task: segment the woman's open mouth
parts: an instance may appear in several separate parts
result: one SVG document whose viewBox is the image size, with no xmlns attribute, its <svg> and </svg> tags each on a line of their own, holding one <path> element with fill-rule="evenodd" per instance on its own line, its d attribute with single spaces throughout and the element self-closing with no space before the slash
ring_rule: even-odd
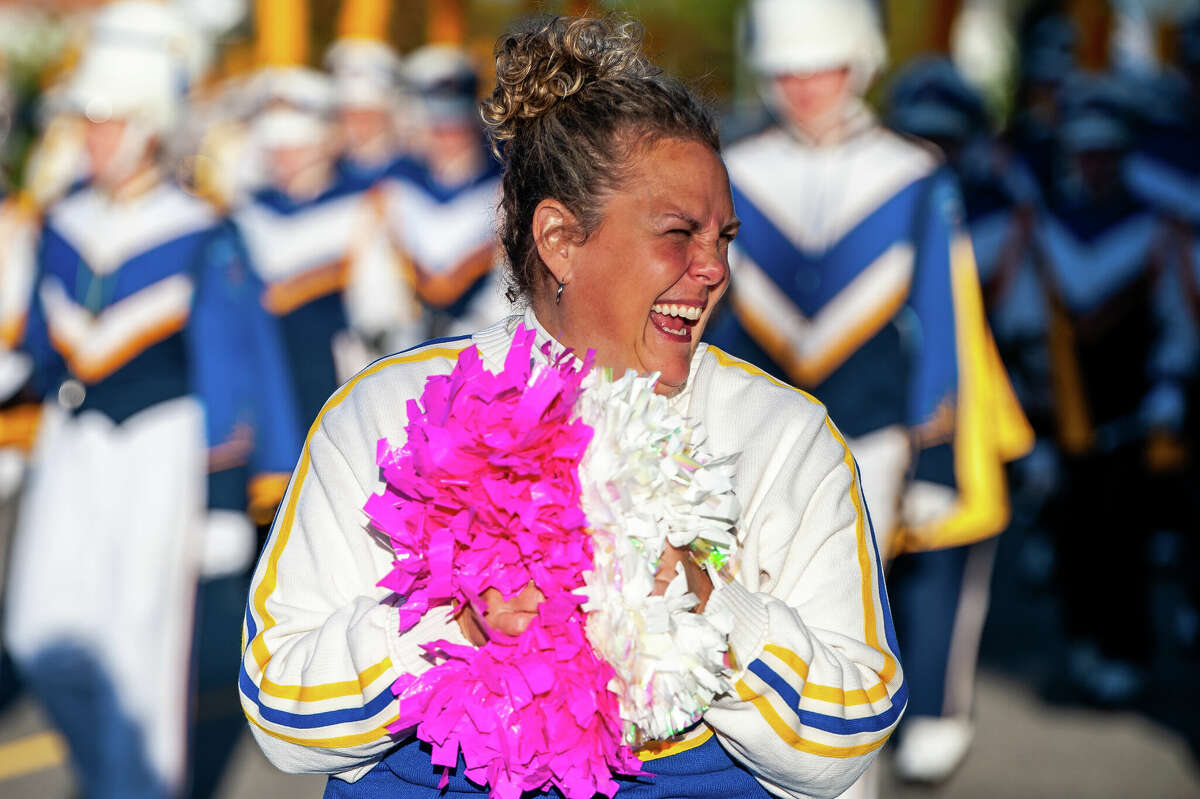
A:
<svg viewBox="0 0 1200 799">
<path fill-rule="evenodd" d="M 650 318 L 656 328 L 669 337 L 680 342 L 690 342 L 692 338 L 692 331 L 703 314 L 704 306 L 691 303 L 664 303 L 655 303 L 651 308 Z"/>
</svg>

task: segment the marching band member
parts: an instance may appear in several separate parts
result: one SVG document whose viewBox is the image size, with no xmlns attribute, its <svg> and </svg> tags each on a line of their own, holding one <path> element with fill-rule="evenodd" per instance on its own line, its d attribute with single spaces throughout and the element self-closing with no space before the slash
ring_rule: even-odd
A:
<svg viewBox="0 0 1200 799">
<path fill-rule="evenodd" d="M 390 172 L 385 187 L 390 234 L 406 266 L 414 291 L 426 310 L 420 339 L 475 331 L 507 315 L 509 308 L 493 270 L 497 255 L 494 231 L 500 179 L 499 164 L 487 153 L 476 109 L 477 75 L 463 51 L 446 45 L 428 45 L 407 56 L 403 75 L 414 97 L 414 109 L 421 119 L 413 158 L 402 159 Z"/>
<path fill-rule="evenodd" d="M 1035 179 L 1018 157 L 991 135 L 989 121 L 982 97 L 968 84 L 951 61 L 940 58 L 928 58 L 910 64 L 895 78 L 890 92 L 887 125 L 896 131 L 935 143 L 958 179 L 963 199 L 963 226 L 969 234 L 979 274 L 990 328 L 1025 414 L 1049 408 L 1041 388 L 1046 381 L 1043 344 L 1046 328 L 1045 299 L 1032 256 L 1031 239 L 1035 214 L 1040 198 Z"/>
<path fill-rule="evenodd" d="M 1200 126 L 1200 116 L 1195 101 L 1200 95 L 1200 13 L 1184 20 L 1179 33 L 1179 72 L 1165 72 L 1152 88 L 1153 92 L 1146 99 L 1151 111 L 1148 129 L 1128 158 L 1125 172 L 1129 187 L 1141 200 L 1193 229 L 1200 223 L 1200 153 L 1194 145 Z"/>
<path fill-rule="evenodd" d="M 1126 93 L 1115 77 L 1079 77 L 1064 87 L 1061 145 L 1070 158 L 1035 232 L 1039 266 L 1051 306 L 1049 341 L 1058 437 L 1066 461 L 1068 486 L 1061 499 L 1056 527 L 1067 631 L 1072 640 L 1070 676 L 1090 699 L 1107 705 L 1129 702 L 1140 690 L 1150 650 L 1147 541 L 1151 522 L 1143 509 L 1120 498 L 1144 493 L 1150 485 L 1146 462 L 1158 433 L 1181 429 L 1185 410 L 1185 363 L 1179 343 L 1188 333 L 1171 309 L 1173 292 L 1163 292 L 1163 276 L 1178 259 L 1177 241 L 1159 215 L 1130 191 L 1124 159 L 1132 143 L 1132 113 Z M 1113 625 L 1114 613 L 1130 622 Z"/>
<path fill-rule="evenodd" d="M 1058 123 L 1062 81 L 1077 67 L 1074 53 L 1077 35 L 1070 18 L 1059 13 L 1047 12 L 1044 5 L 1034 4 L 1023 19 L 1019 38 L 1020 56 L 1016 106 L 1007 138 L 1011 147 L 1026 163 L 1036 179 L 1040 191 L 1047 192 L 1057 178 L 1059 155 L 1054 131 Z"/>
<path fill-rule="evenodd" d="M 817 395 L 843 427 L 858 460 L 880 550 L 895 557 L 888 585 L 912 692 L 898 758 L 912 775 L 934 780 L 949 773 L 965 755 L 972 733 L 970 700 L 974 668 L 954 651 L 955 628 L 982 625 L 982 610 L 968 589 L 972 575 L 990 568 L 991 538 L 1007 525 L 1008 509 L 1003 463 L 1028 449 L 1029 431 L 1006 381 L 987 331 L 970 242 L 962 228 L 962 204 L 953 174 L 932 151 L 881 128 L 861 99 L 885 57 L 885 44 L 874 5 L 866 0 L 757 0 L 751 5 L 752 59 L 779 123 L 729 148 L 727 159 L 742 231 L 733 253 L 732 312 L 712 335 L 713 342 Z M 854 788 L 862 796 L 876 791 L 868 778 Z"/>
<path fill-rule="evenodd" d="M 400 148 L 394 116 L 398 101 L 398 86 L 401 60 L 387 43 L 378 40 L 362 38 L 346 38 L 335 42 L 326 55 L 326 65 L 333 77 L 335 91 L 336 123 L 341 143 L 342 170 L 350 177 L 367 186 L 375 184 L 395 162 Z"/>
<path fill-rule="evenodd" d="M 401 155 L 396 113 L 399 107 L 400 59 L 386 42 L 387 7 L 374 0 L 349 0 L 342 6 L 341 36 L 326 55 L 326 64 L 333 75 L 341 149 L 339 168 L 343 178 L 357 185 L 363 199 L 364 227 L 358 234 L 343 298 L 350 323 L 375 358 L 404 348 L 419 340 L 421 309 L 399 256 L 389 240 L 382 180 Z"/>
<path fill-rule="evenodd" d="M 255 140 L 267 163 L 268 184 L 233 213 L 237 241 L 229 245 L 243 253 L 264 287 L 260 304 L 277 319 L 281 329 L 299 415 L 298 436 L 302 436 L 331 390 L 370 359 L 350 329 L 343 297 L 356 240 L 372 226 L 359 185 L 338 175 L 331 119 L 333 88 L 327 77 L 306 67 L 276 67 L 266 68 L 260 76 L 262 90 L 261 109 L 253 124 Z"/>
<path fill-rule="evenodd" d="M 1145 98 L 1165 112 L 1131 156 L 1126 174 L 1132 190 L 1145 202 L 1172 218 L 1183 256 L 1172 272 L 1168 273 L 1160 296 L 1167 300 L 1180 297 L 1194 334 L 1200 330 L 1200 150 L 1194 145 L 1200 132 L 1200 118 L 1195 101 L 1200 97 L 1200 14 L 1193 14 L 1181 23 L 1177 44 L 1179 74 L 1167 73 L 1158 92 Z M 1194 533 L 1200 522 L 1200 503 L 1193 499 L 1177 509 L 1177 518 L 1168 521 L 1184 530 L 1185 574 L 1190 575 L 1191 609 L 1176 617 L 1180 636 L 1193 645 L 1200 641 L 1200 537 Z M 1200 421 L 1194 412 L 1200 392 L 1195 349 L 1190 353 L 1181 350 L 1178 356 L 1186 363 L 1187 412 L 1182 423 L 1182 440 L 1190 458 L 1185 468 L 1177 469 L 1182 495 L 1191 497 L 1196 473 L 1196 459 L 1200 451 Z"/>
<path fill-rule="evenodd" d="M 85 797 L 176 797 L 184 789 L 193 598 L 200 569 L 253 555 L 253 531 L 246 517 L 247 472 L 276 473 L 295 456 L 291 397 L 266 385 L 281 369 L 281 353 L 265 315 L 253 316 L 252 281 L 237 261 L 204 256 L 216 220 L 208 207 L 164 178 L 158 161 L 163 139 L 177 118 L 183 68 L 178 56 L 193 38 L 167 5 L 144 0 L 125 0 L 99 12 L 86 50 L 67 88 L 67 99 L 84 121 L 91 183 L 49 209 L 38 250 L 38 273 L 23 348 L 33 360 L 33 386 L 46 403 L 13 552 L 4 637 L 24 678 L 66 737 Z M 269 414 L 255 404 L 269 397 L 274 401 Z"/>
</svg>

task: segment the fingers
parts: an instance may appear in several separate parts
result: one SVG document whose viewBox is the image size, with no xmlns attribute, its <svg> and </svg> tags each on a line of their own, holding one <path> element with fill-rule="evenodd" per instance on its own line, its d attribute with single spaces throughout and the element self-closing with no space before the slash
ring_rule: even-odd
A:
<svg viewBox="0 0 1200 799">
<path fill-rule="evenodd" d="M 705 570 L 696 562 L 688 549 L 671 546 L 667 546 L 660 561 L 660 568 L 656 574 L 652 596 L 664 595 L 670 583 L 676 576 L 678 564 L 682 563 L 688 591 L 697 597 L 701 601 L 692 611 L 697 613 L 702 612 L 712 589 L 712 582 Z"/>
<path fill-rule="evenodd" d="M 487 643 L 488 638 L 485 626 L 472 606 L 466 604 L 456 616 L 456 620 L 463 635 L 473 646 L 480 647 Z"/>
<path fill-rule="evenodd" d="M 529 625 L 537 615 L 537 608 L 545 598 L 544 594 L 531 582 L 518 595 L 509 600 L 505 600 L 501 592 L 494 588 L 486 589 L 481 596 L 487 606 L 483 619 L 489 628 L 511 636 L 520 635 Z"/>
<path fill-rule="evenodd" d="M 487 617 L 487 623 L 490 628 L 510 636 L 518 636 L 527 628 L 536 616 L 536 612 L 522 611 L 502 611 L 494 614 L 489 613 Z"/>
<path fill-rule="evenodd" d="M 682 561 L 686 565 L 690 560 L 685 550 L 680 548 L 668 545 L 661 556 L 659 568 L 655 576 L 654 587 L 651 593 L 652 596 L 660 596 L 664 594 L 668 586 L 677 574 L 677 565 Z"/>
</svg>

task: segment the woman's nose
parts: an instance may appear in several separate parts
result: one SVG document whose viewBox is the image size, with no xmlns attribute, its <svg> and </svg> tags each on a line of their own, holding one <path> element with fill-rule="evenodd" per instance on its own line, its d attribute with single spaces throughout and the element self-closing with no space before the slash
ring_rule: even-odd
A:
<svg viewBox="0 0 1200 799">
<path fill-rule="evenodd" d="M 729 271 L 727 255 L 721 250 L 713 250 L 706 247 L 693 258 L 690 270 L 691 274 L 706 285 L 719 285 L 727 278 Z"/>
</svg>

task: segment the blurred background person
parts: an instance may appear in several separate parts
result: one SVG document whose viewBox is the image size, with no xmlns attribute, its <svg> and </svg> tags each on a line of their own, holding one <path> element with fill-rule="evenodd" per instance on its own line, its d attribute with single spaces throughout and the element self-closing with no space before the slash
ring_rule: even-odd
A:
<svg viewBox="0 0 1200 799">
<path fill-rule="evenodd" d="M 349 322 L 373 359 L 411 346 L 421 340 L 421 307 L 402 259 L 392 245 L 387 228 L 385 178 L 401 156 L 400 130 L 396 116 L 401 103 L 400 80 L 401 59 L 386 41 L 390 6 L 386 0 L 345 0 L 339 12 L 339 36 L 326 54 L 325 62 L 333 77 L 342 179 L 355 186 L 363 199 L 363 222 L 357 230 L 344 295 Z"/>
<path fill-rule="evenodd" d="M 1151 432 L 1149 450 L 1155 494 L 1160 497 L 1159 511 L 1150 522 L 1156 530 L 1151 549 L 1179 555 L 1178 569 L 1186 576 L 1189 590 L 1186 599 L 1173 609 L 1170 631 L 1185 644 L 1194 647 L 1200 640 L 1200 501 L 1178 499 L 1193 496 L 1197 475 L 1197 401 L 1196 326 L 1200 318 L 1196 272 L 1200 223 L 1200 111 L 1200 10 L 1181 18 L 1174 39 L 1174 61 L 1160 71 L 1132 75 L 1130 91 L 1136 95 L 1135 110 L 1140 128 L 1132 143 L 1123 172 L 1130 192 L 1167 219 L 1173 241 L 1169 246 L 1176 256 L 1167 263 L 1156 300 L 1161 317 L 1175 322 L 1171 329 L 1189 328 L 1190 335 L 1173 335 L 1167 346 L 1158 348 L 1159 370 L 1167 369 L 1180 379 L 1184 409 L 1181 422 Z"/>
<path fill-rule="evenodd" d="M 1163 218 L 1131 193 L 1124 168 L 1136 128 L 1127 84 L 1111 75 L 1077 75 L 1063 87 L 1058 144 L 1066 157 L 1036 232 L 1037 258 L 1051 308 L 1049 348 L 1058 439 L 1066 464 L 1066 485 L 1056 498 L 1054 518 L 1066 629 L 1072 640 L 1069 676 L 1090 700 L 1111 705 L 1127 704 L 1139 695 L 1153 650 L 1149 608 L 1149 567 L 1147 545 L 1153 522 L 1148 509 L 1129 496 L 1149 497 L 1151 483 L 1147 448 L 1156 432 L 1180 431 L 1184 420 L 1186 363 L 1171 356 L 1172 339 L 1188 333 L 1156 301 L 1162 276 L 1179 254 Z"/>
<path fill-rule="evenodd" d="M 1077 66 L 1077 33 L 1073 22 L 1058 3 L 1033 2 L 1022 17 L 1019 29 L 1019 58 L 1014 113 L 1007 134 L 1010 146 L 1025 162 L 1033 174 L 1041 191 L 1047 192 L 1057 177 L 1059 160 L 1055 130 L 1059 122 L 1059 107 L 1062 83 Z"/>
<path fill-rule="evenodd" d="M 969 235 L 980 278 L 988 324 L 1018 400 L 1039 440 L 1032 451 L 1009 469 L 1012 486 L 1014 525 L 1020 529 L 1022 558 L 1030 577 L 1043 583 L 1049 579 L 1047 562 L 1053 558 L 1053 544 L 1042 532 L 1041 517 L 1047 500 L 1056 488 L 1058 479 L 1046 338 L 1048 313 L 1045 292 L 1033 256 L 1032 235 L 1042 199 L 1036 180 L 1024 162 L 994 131 L 985 99 L 949 58 L 929 56 L 915 59 L 897 71 L 889 88 L 887 122 L 892 129 L 936 144 L 958 180 L 963 195 L 964 225 Z M 987 591 L 977 595 L 986 604 Z"/>
<path fill-rule="evenodd" d="M 35 275 L 36 215 L 30 199 L 13 190 L 7 175 L 0 173 L 0 262 L 0 508 L 0 528 L 14 510 L 10 502 L 16 495 L 24 470 L 24 454 L 30 445 L 37 412 L 31 413 L 20 392 L 28 380 L 32 365 L 27 355 L 19 352 L 18 348 L 24 337 L 25 324 Z M 15 98 L 7 82 L 7 75 L 0 60 L 0 150 L 8 139 L 15 107 Z"/>
<path fill-rule="evenodd" d="M 282 439 L 266 421 L 293 417 L 291 407 L 277 403 L 269 416 L 254 406 L 260 396 L 246 390 L 271 373 L 269 359 L 281 357 L 267 327 L 252 321 L 241 273 L 199 266 L 215 220 L 210 207 L 183 192 L 163 175 L 162 146 L 178 116 L 193 34 L 172 8 L 146 0 L 128 0 L 108 6 L 96 17 L 84 51 L 65 88 L 64 100 L 83 120 L 89 183 L 50 208 L 40 238 L 35 285 L 22 348 L 33 361 L 32 390 L 46 400 L 35 450 L 33 475 L 23 500 L 7 589 L 5 639 L 29 687 L 64 734 L 85 797 L 179 796 L 185 782 L 194 599 L 199 572 L 252 554 L 253 534 L 245 515 L 247 490 L 220 474 L 250 462 L 261 468 L 287 468 L 298 446 L 284 426 Z"/>
<path fill-rule="evenodd" d="M 989 325 L 1018 398 L 1027 415 L 1043 417 L 1049 407 L 1043 386 L 1046 380 L 1044 342 L 1046 327 L 1045 299 L 1032 258 L 1031 237 L 1040 196 L 1035 180 L 1022 161 L 995 137 L 985 100 L 965 79 L 949 58 L 927 57 L 914 60 L 898 71 L 890 85 L 886 120 L 890 129 L 934 143 L 953 171 L 962 192 L 965 230 L 969 233 L 980 278 Z"/>
<path fill-rule="evenodd" d="M 500 167 L 486 148 L 477 108 L 479 78 L 467 54 L 455 45 L 431 43 L 413 52 L 405 58 L 403 77 L 411 96 L 416 131 L 410 157 L 401 160 L 389 172 L 385 193 L 389 232 L 408 273 L 413 290 L 424 308 L 416 340 L 465 334 L 505 317 L 512 310 L 493 268 L 499 256 L 495 239 L 495 213 L 499 196 Z"/>
<path fill-rule="evenodd" d="M 1135 88 L 1148 90 L 1141 100 L 1145 129 L 1132 144 L 1126 172 L 1130 189 L 1145 202 L 1156 207 L 1183 225 L 1194 229 L 1200 220 L 1200 150 L 1195 145 L 1200 132 L 1200 31 L 1200 12 L 1181 22 L 1177 40 L 1178 69 L 1167 70 Z"/>
<path fill-rule="evenodd" d="M 711 341 L 817 395 L 846 435 L 860 467 L 879 549 L 892 559 L 887 585 L 911 689 L 895 764 L 905 777 L 932 781 L 946 778 L 965 756 L 972 734 L 971 706 L 975 656 L 982 627 L 995 537 L 1008 522 L 1003 463 L 1027 450 L 1029 434 L 989 339 L 957 182 L 936 153 L 883 129 L 862 99 L 887 56 L 877 9 L 865 0 L 758 0 L 750 5 L 750 56 L 777 124 L 726 149 L 741 231 L 732 251 L 731 310 Z M 876 795 L 870 772 L 850 795 Z"/>
<path fill-rule="evenodd" d="M 400 64 L 399 56 L 384 41 L 362 37 L 343 37 L 334 43 L 325 59 L 334 81 L 337 124 L 343 169 L 350 177 L 370 186 L 376 183 L 399 156 L 400 147 L 394 119 Z"/>
<path fill-rule="evenodd" d="M 297 433 L 301 438 L 334 388 L 367 363 L 368 355 L 350 329 L 343 297 L 357 235 L 370 220 L 364 218 L 364 198 L 357 184 L 338 173 L 335 131 L 332 124 L 334 89 L 329 77 L 315 70 L 296 65 L 301 59 L 274 60 L 258 74 L 259 109 L 252 122 L 254 143 L 264 162 L 267 183 L 232 214 L 239 242 L 253 271 L 265 286 L 260 303 L 278 322 L 283 335 L 288 368 L 299 413 Z"/>
</svg>

